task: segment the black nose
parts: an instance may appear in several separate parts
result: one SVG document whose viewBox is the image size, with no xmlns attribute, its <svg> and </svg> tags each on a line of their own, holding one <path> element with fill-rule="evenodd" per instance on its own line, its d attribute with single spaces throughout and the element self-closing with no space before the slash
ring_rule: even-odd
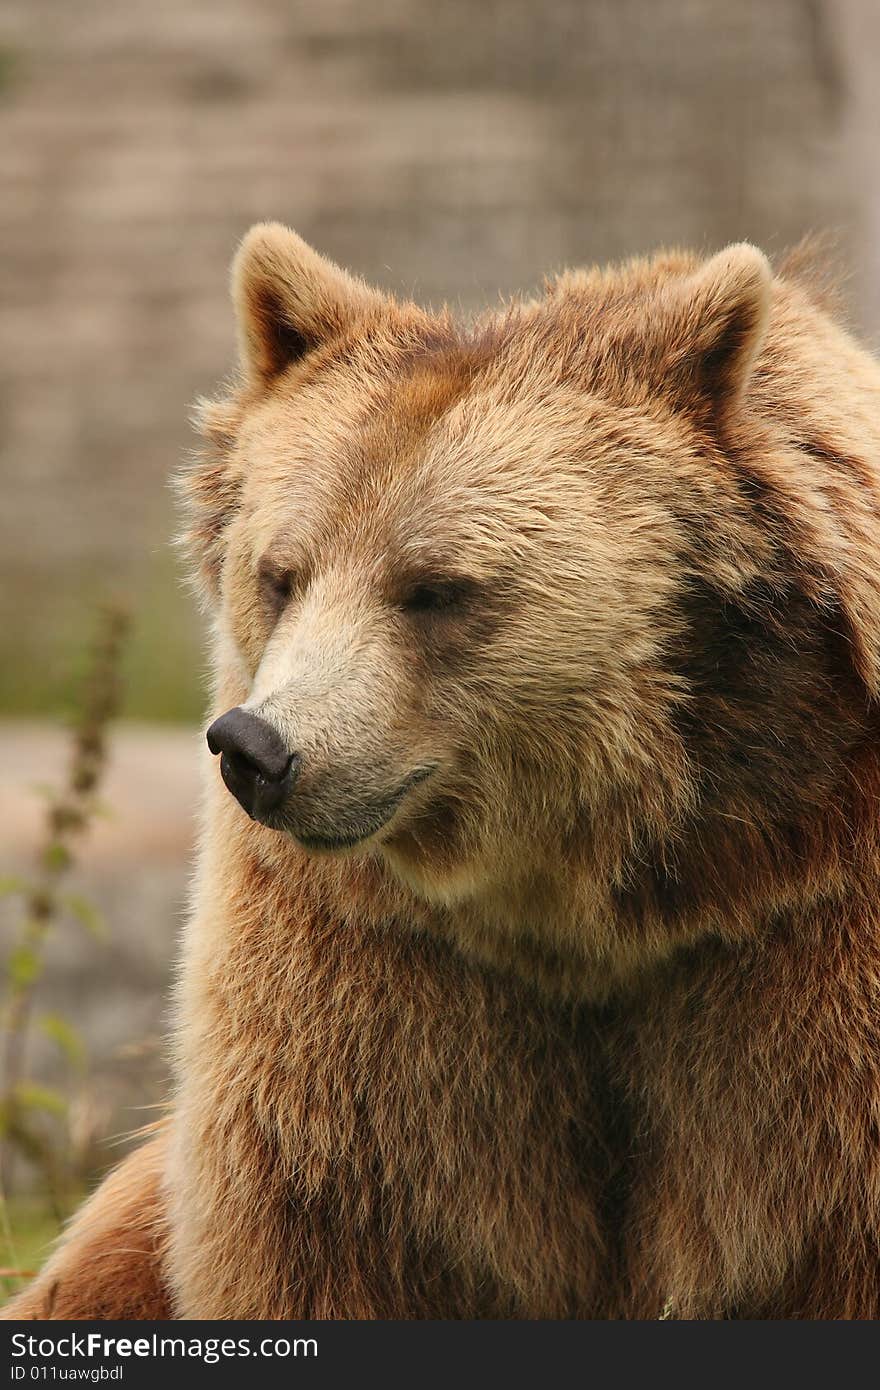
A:
<svg viewBox="0 0 880 1390">
<path fill-rule="evenodd" d="M 280 806 L 287 796 L 298 770 L 299 760 L 295 754 L 289 753 L 279 734 L 265 720 L 237 706 L 221 716 L 209 728 L 206 736 L 210 752 L 221 755 L 220 768 L 224 783 L 252 818 L 262 821 Z"/>
</svg>

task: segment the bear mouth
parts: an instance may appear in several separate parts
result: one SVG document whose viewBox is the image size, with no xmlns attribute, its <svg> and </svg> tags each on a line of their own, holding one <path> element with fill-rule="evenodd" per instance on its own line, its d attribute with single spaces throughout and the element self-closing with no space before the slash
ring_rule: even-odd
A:
<svg viewBox="0 0 880 1390">
<path fill-rule="evenodd" d="M 268 827 L 293 837 L 306 851 L 320 853 L 342 852 L 361 845 L 370 840 L 387 826 L 411 791 L 430 777 L 434 770 L 434 766 L 415 769 L 395 791 L 380 802 L 367 807 L 359 807 L 357 815 L 351 821 L 331 826 L 325 822 L 327 826 L 300 822 L 293 813 L 294 807 L 286 807 L 286 814 L 278 813 L 263 822 Z"/>
</svg>

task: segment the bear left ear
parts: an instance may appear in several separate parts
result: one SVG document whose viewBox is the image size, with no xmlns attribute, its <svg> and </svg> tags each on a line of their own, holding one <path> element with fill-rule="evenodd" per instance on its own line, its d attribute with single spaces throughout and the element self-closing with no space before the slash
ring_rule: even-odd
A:
<svg viewBox="0 0 880 1390">
<path fill-rule="evenodd" d="M 277 222 L 253 226 L 242 242 L 232 265 L 232 295 L 237 317 L 241 366 L 248 384 L 257 390 L 266 389 L 285 369 L 327 340 L 343 332 L 350 323 L 387 304 L 385 297 L 313 250 L 293 231 Z"/>
<path fill-rule="evenodd" d="M 656 305 L 654 364 L 660 388 L 672 392 L 677 407 L 722 431 L 735 416 L 749 382 L 754 363 L 762 344 L 769 314 L 772 274 L 766 257 L 752 245 L 743 242 L 718 253 L 691 275 L 662 287 Z"/>
</svg>

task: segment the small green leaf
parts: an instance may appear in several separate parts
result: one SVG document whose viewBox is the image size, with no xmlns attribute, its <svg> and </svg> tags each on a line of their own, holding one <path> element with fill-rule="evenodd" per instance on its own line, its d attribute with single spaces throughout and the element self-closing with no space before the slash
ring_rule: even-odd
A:
<svg viewBox="0 0 880 1390">
<path fill-rule="evenodd" d="M 46 848 L 43 856 L 45 867 L 52 871 L 59 872 L 68 866 L 71 861 L 71 855 L 65 846 L 60 841 L 55 841 Z"/>
<path fill-rule="evenodd" d="M 106 926 L 101 915 L 91 902 L 83 896 L 75 894 L 68 894 L 60 898 L 60 902 L 92 936 L 99 940 L 105 940 L 107 936 Z"/>
<path fill-rule="evenodd" d="M 65 1114 L 67 1107 L 64 1098 L 59 1094 L 51 1089 L 30 1083 L 25 1083 L 17 1087 L 14 1093 L 16 1104 L 23 1109 L 43 1111 L 54 1114 Z"/>
<path fill-rule="evenodd" d="M 82 1066 L 85 1060 L 85 1048 L 82 1040 L 74 1028 L 62 1016 L 55 1014 L 46 1014 L 41 1017 L 40 1026 L 45 1035 L 56 1044 L 72 1064 L 78 1068 Z"/>
<path fill-rule="evenodd" d="M 18 945 L 10 951 L 7 961 L 7 974 L 13 986 L 19 988 L 27 987 L 38 978 L 42 970 L 42 961 L 38 953 L 26 945 Z"/>
<path fill-rule="evenodd" d="M 10 875 L 0 876 L 0 898 L 19 894 L 23 895 L 30 891 L 30 886 L 26 880 L 20 876 Z"/>
</svg>

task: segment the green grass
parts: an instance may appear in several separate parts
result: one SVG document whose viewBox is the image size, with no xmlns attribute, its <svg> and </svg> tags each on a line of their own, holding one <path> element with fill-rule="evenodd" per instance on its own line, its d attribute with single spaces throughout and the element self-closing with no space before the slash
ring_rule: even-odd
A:
<svg viewBox="0 0 880 1390">
<path fill-rule="evenodd" d="M 47 1207 L 45 1200 L 23 1197 L 0 1203 L 0 1304 L 4 1303 L 24 1286 L 45 1261 L 52 1243 L 61 1229 L 61 1222 Z"/>
</svg>

